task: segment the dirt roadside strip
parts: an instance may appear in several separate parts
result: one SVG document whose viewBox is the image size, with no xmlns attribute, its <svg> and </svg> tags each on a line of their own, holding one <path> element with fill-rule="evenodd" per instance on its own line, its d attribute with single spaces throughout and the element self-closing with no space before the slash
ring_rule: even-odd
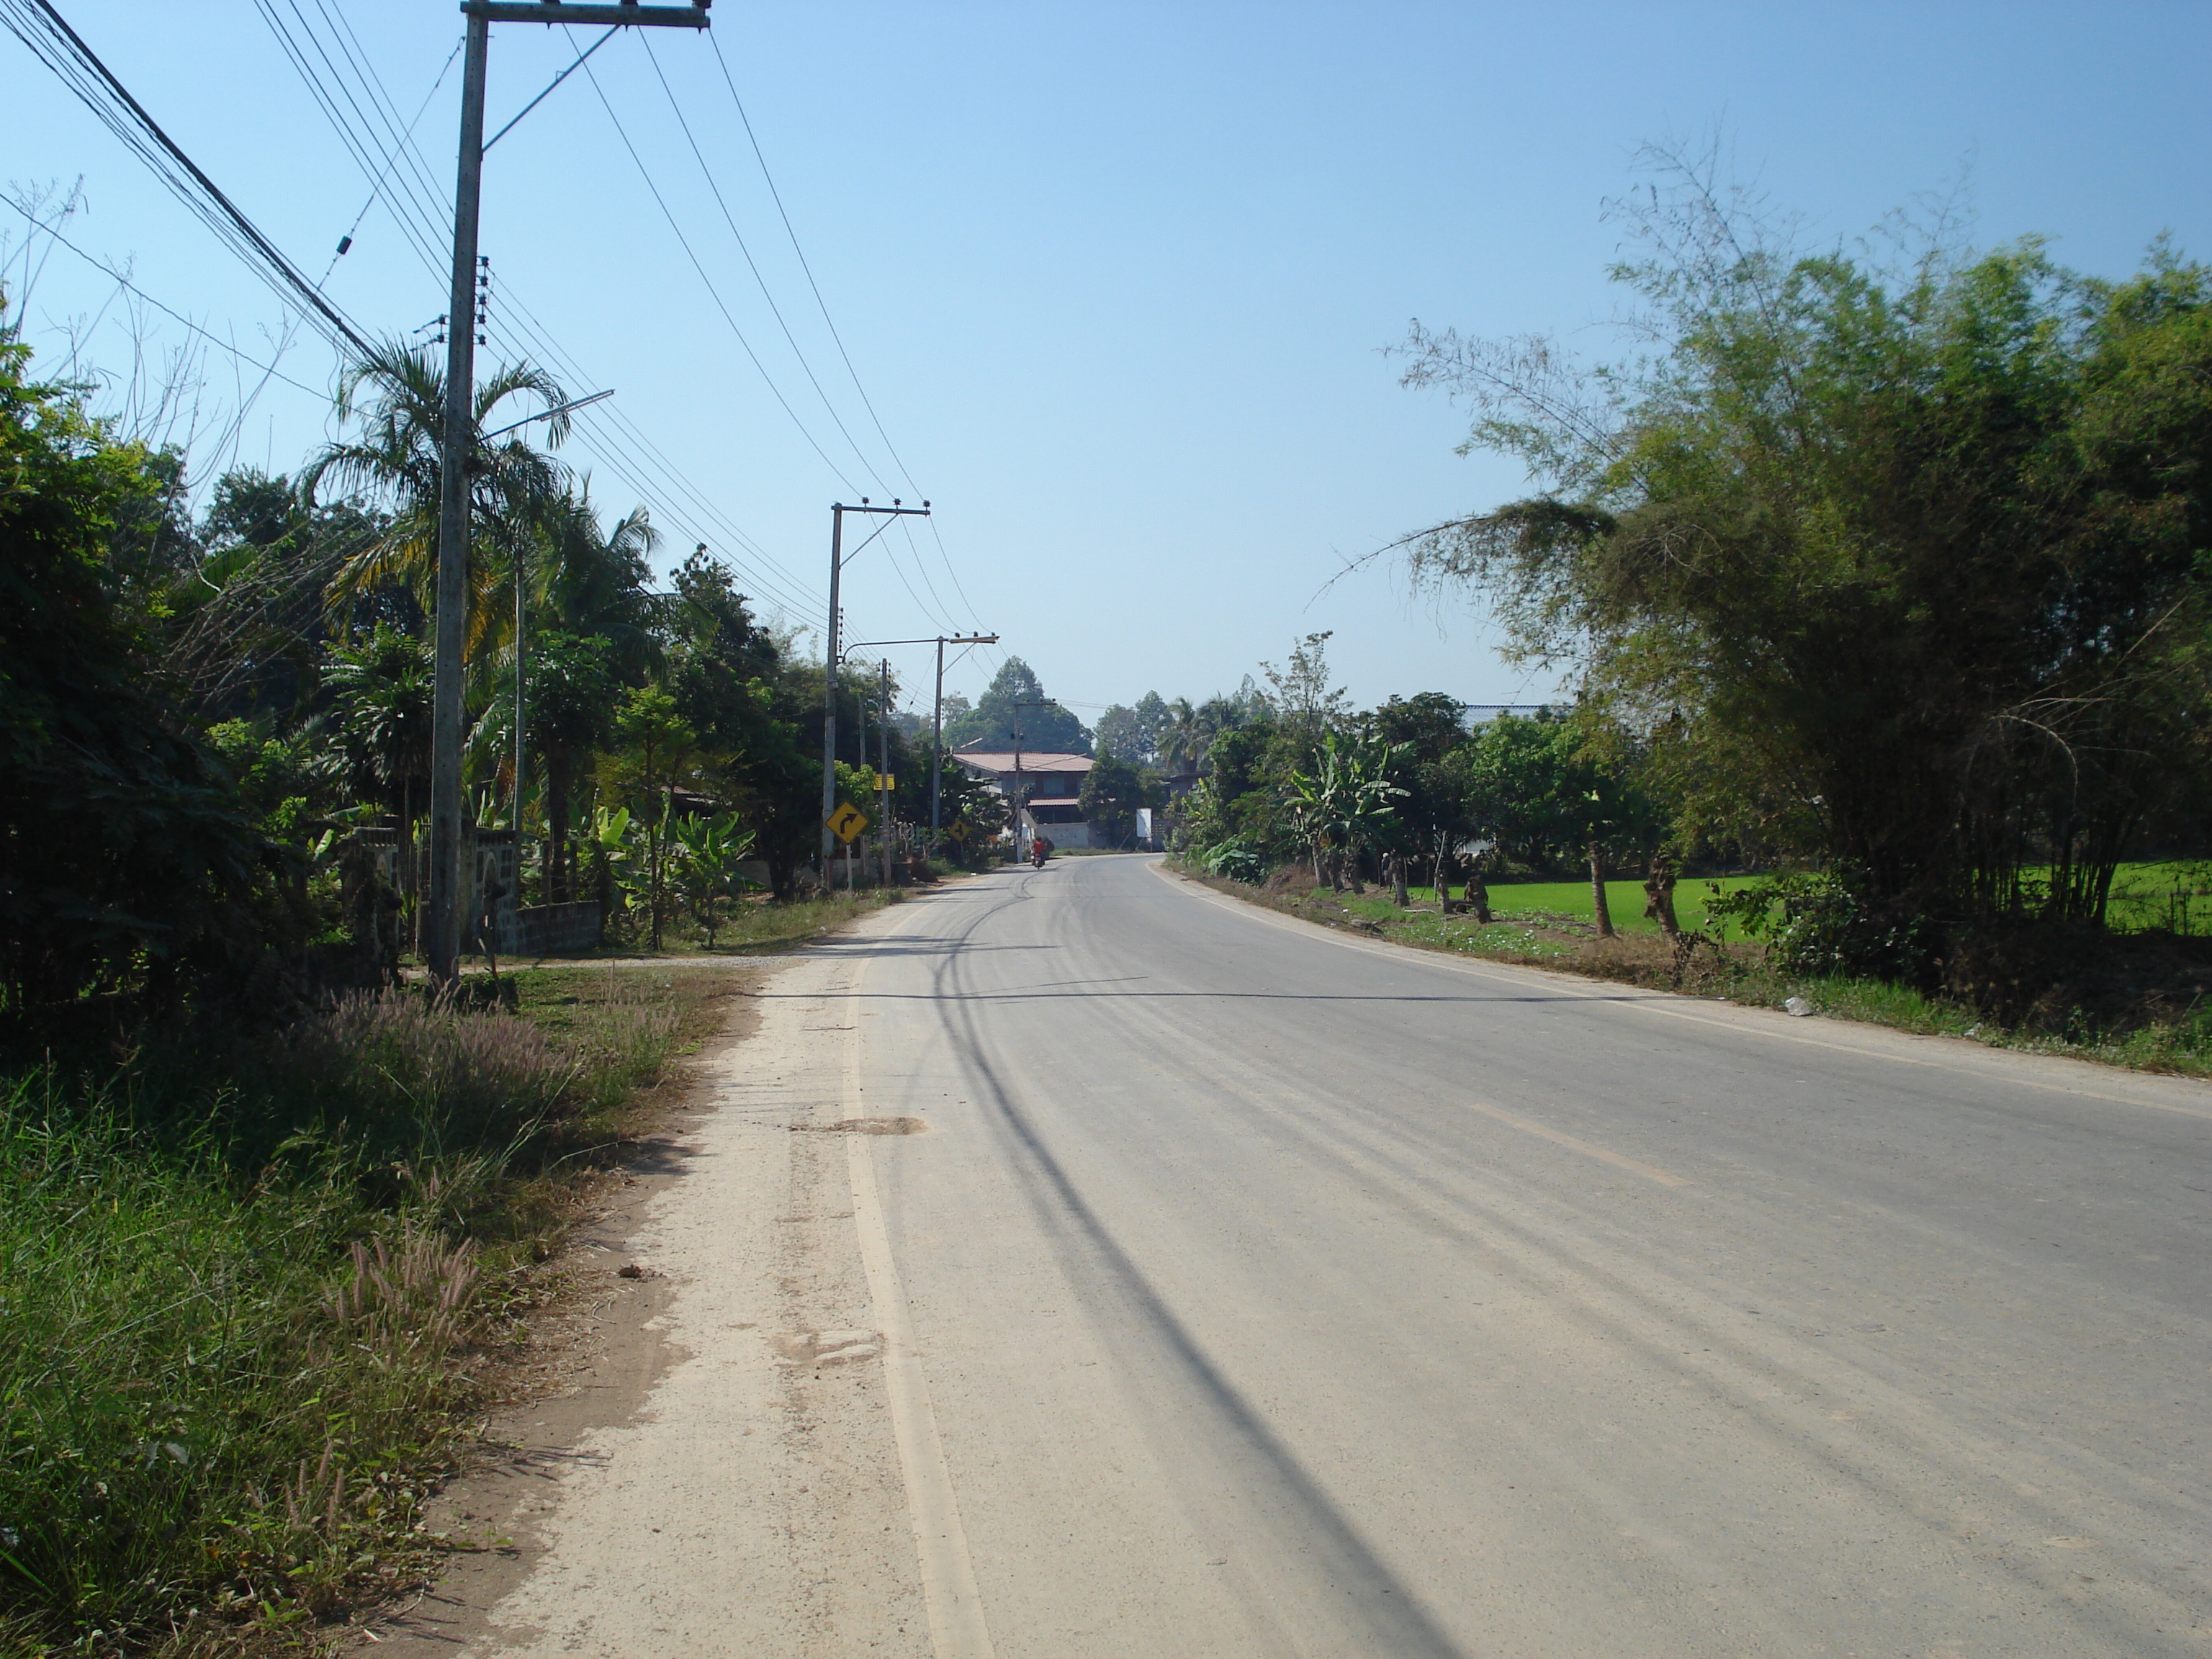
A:
<svg viewBox="0 0 2212 1659">
<path fill-rule="evenodd" d="M 657 1656 L 700 1653 L 930 1655 L 930 1620 L 893 1417 L 899 1355 L 886 1370 L 878 1306 L 854 1212 L 869 1137 L 835 1131 L 865 1114 L 850 1068 L 853 986 L 866 958 L 830 946 L 763 966 L 745 1006 L 758 1016 L 700 1060 L 691 1085 L 690 1111 L 574 1249 L 580 1269 L 610 1286 L 577 1316 L 590 1325 L 580 1367 L 557 1392 L 493 1419 L 487 1438 L 514 1449 L 448 1488 L 434 1525 L 493 1547 L 466 1556 L 416 1604 L 365 1630 L 380 1656 Z M 842 938 L 861 939 L 896 923 L 896 909 L 866 917 Z M 628 1282 L 616 1275 L 634 1262 L 646 1277 Z"/>
</svg>

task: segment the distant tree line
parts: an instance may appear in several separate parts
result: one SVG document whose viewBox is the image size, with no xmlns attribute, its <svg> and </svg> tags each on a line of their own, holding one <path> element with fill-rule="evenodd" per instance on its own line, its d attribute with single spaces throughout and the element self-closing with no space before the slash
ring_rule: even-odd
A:
<svg viewBox="0 0 2212 1659">
<path fill-rule="evenodd" d="M 1178 793 L 1174 811 L 1176 849 L 1193 862 L 1236 879 L 1255 882 L 1287 866 L 1300 866 L 1315 884 L 1340 887 L 1394 878 L 1426 886 L 1519 874 L 1552 878 L 1642 867 L 1668 836 L 1663 813 L 1624 765 L 1591 751 L 1586 732 L 1565 714 L 1508 714 L 1470 723 L 1467 704 L 1439 691 L 1393 698 L 1364 711 L 1329 682 L 1326 631 L 1301 639 L 1280 668 L 1267 663 L 1235 693 L 1194 703 L 1152 696 L 1101 717 L 1101 747 L 1126 733 L 1133 761 L 1164 765 Z"/>
</svg>

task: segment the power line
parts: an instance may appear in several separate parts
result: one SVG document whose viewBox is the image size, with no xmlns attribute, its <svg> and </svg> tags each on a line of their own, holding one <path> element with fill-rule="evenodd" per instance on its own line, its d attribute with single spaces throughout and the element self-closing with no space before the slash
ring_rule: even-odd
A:
<svg viewBox="0 0 2212 1659">
<path fill-rule="evenodd" d="M 826 326 L 869 416 L 908 488 L 918 496 L 921 489 L 899 454 L 861 380 L 820 289 L 734 82 L 733 76 L 720 48 L 719 38 L 709 36 L 709 44 L 763 178 Z M 933 515 L 928 524 L 941 561 L 971 619 L 981 629 L 980 615 L 964 590 Z"/>
<path fill-rule="evenodd" d="M 616 452 L 608 468 L 644 495 L 659 495 L 672 510 L 678 504 L 665 499 L 672 495 L 689 496 L 702 521 L 716 528 L 712 538 L 748 550 L 759 563 L 732 560 L 778 603 L 800 614 L 819 610 L 825 599 L 805 581 L 787 573 L 757 543 L 728 520 L 616 403 L 585 410 L 585 425 Z M 509 292 L 507 307 L 519 317 L 514 331 L 553 368 L 580 383 L 587 379 L 568 354 L 561 349 L 529 308 Z M 657 489 L 646 487 L 636 475 L 659 472 L 662 482 Z M 672 510 L 672 520 L 684 523 Z"/>
<path fill-rule="evenodd" d="M 0 197 L 39 230 L 116 282 L 119 286 L 192 331 L 243 362 L 319 399 L 326 394 L 283 374 L 272 364 L 260 362 L 192 321 L 143 289 L 112 266 L 74 243 L 52 225 L 43 222 L 12 198 Z"/>
<path fill-rule="evenodd" d="M 167 136 L 46 0 L 0 0 L 1 21 L 127 146 L 142 157 L 171 190 L 289 303 L 305 303 L 311 322 L 319 319 L 364 356 L 371 349 L 359 329 L 328 302 Z M 434 274 L 440 263 L 424 223 L 423 195 L 438 199 L 411 137 L 414 122 L 402 124 L 372 65 L 340 40 L 336 58 L 296 4 L 291 9 L 337 90 L 335 95 L 316 72 L 315 65 L 272 8 L 256 0 L 295 68 L 372 185 L 372 204 L 380 192 L 394 220 Z M 720 539 L 753 546 L 766 569 L 744 570 L 773 599 L 802 615 L 819 604 L 789 578 L 772 574 L 773 561 L 713 507 L 634 426 L 635 439 L 651 449 L 660 467 L 714 519 L 722 519 Z M 370 151 L 367 137 L 357 136 L 338 106 L 341 96 L 365 129 L 381 124 L 392 141 L 380 162 Z M 839 479 L 852 486 L 799 420 L 756 356 L 753 361 L 784 408 Z M 271 370 L 143 295 L 160 309 L 258 368 Z M 608 112 L 652 189 L 651 177 L 609 105 Z M 661 206 L 681 241 L 684 239 L 664 200 Z M 644 472 L 657 470 L 631 455 L 631 465 Z M 348 81 L 349 68 L 364 95 L 358 98 Z M 412 176 L 393 165 L 396 157 L 412 169 Z M 744 344 L 743 337 L 725 307 L 724 314 Z M 385 193 L 384 185 L 396 179 L 398 190 Z M 289 377 L 279 378 L 319 396 Z M 641 488 L 640 494 L 649 495 L 665 492 Z M 627 417 L 616 414 L 616 422 L 629 427 Z M 607 444 L 619 452 L 623 447 L 618 439 Z M 705 272 L 694 255 L 694 264 L 705 281 Z M 626 469 L 610 465 L 620 476 Z"/>
<path fill-rule="evenodd" d="M 386 161 L 359 213 L 342 237 L 318 288 L 326 286 L 339 258 L 348 251 L 368 212 L 381 197 L 392 170 L 398 160 L 399 146 L 396 145 L 387 151 Z M 457 40 L 440 73 L 410 124 L 404 138 L 411 143 L 412 133 L 460 55 L 465 39 Z"/>
<path fill-rule="evenodd" d="M 373 158 L 370 148 L 376 135 L 356 130 L 338 108 L 338 94 L 352 106 L 364 129 L 371 124 L 362 114 L 360 102 L 309 21 L 293 6 L 301 29 L 340 87 L 334 96 L 285 21 L 268 0 L 255 0 L 256 7 L 311 96 L 371 186 L 370 204 L 382 196 L 394 222 L 434 276 L 440 273 L 435 231 L 417 191 L 417 180 L 396 167 L 402 157 L 410 158 L 412 123 L 405 131 L 398 127 L 396 118 L 388 118 L 373 96 L 369 100 L 386 131 L 386 157 L 381 162 Z M 386 187 L 394 182 L 408 198 L 404 210 Z M 341 44 L 340 53 L 354 63 Z M 444 72 L 450 72 L 450 55 Z"/>
<path fill-rule="evenodd" d="M 352 322 L 330 304 L 161 127 L 46 0 L 0 0 L 8 8 L 7 26 L 119 138 L 149 163 L 173 192 L 256 270 L 289 303 L 305 306 L 311 323 L 319 318 L 334 333 L 333 344 L 342 340 L 365 356 L 371 349 Z"/>
<path fill-rule="evenodd" d="M 709 42 L 758 164 L 817 303 L 854 386 L 889 453 L 909 486 L 918 496 L 921 489 L 896 452 L 860 379 L 807 261 L 738 94 L 725 58 L 720 52 L 719 40 L 710 36 Z"/>
<path fill-rule="evenodd" d="M 859 487 L 837 466 L 792 407 L 738 326 L 668 204 L 598 81 L 595 70 L 586 63 L 584 71 L 651 194 L 732 331 L 785 413 L 840 483 L 856 494 Z"/>
<path fill-rule="evenodd" d="M 879 489 L 888 489 L 836 410 L 782 313 L 735 220 L 648 40 L 642 41 L 653 70 L 717 205 L 764 298 L 800 366 L 836 426 Z"/>
<path fill-rule="evenodd" d="M 902 524 L 902 530 L 907 542 L 909 556 L 913 559 L 916 571 L 929 592 L 933 601 L 939 608 L 941 625 L 949 625 L 942 623 L 941 618 L 944 612 L 948 611 L 928 574 L 927 568 L 910 528 Z"/>
<path fill-rule="evenodd" d="M 393 134 L 393 152 L 409 161 L 421 193 L 435 210 L 441 240 L 449 209 L 448 198 L 412 141 L 413 122 L 403 131 L 398 125 L 398 107 L 343 9 L 334 8 L 329 0 L 316 0 L 317 9 L 330 23 L 348 62 L 354 66 L 373 108 L 377 111 L 387 133 Z"/>
<path fill-rule="evenodd" d="M 580 424 L 609 472 L 648 501 L 658 498 L 661 516 L 691 536 L 750 550 L 754 557 L 732 561 L 770 603 L 803 615 L 819 603 L 712 503 L 619 408 L 599 405 Z M 365 100 L 391 140 L 385 161 L 374 161 L 337 112 L 337 100 L 321 89 L 307 54 L 288 47 L 288 53 L 357 164 L 369 179 L 395 178 L 398 188 L 384 197 L 386 209 L 434 277 L 444 275 L 435 243 L 439 232 L 429 222 L 442 199 L 428 182 L 423 160 L 411 137 L 416 121 L 402 122 L 380 75 L 355 36 L 352 49 L 340 42 L 337 54 L 360 84 L 362 97 L 345 99 L 358 111 Z M 507 284 L 502 283 L 503 310 L 520 313 L 509 328 L 530 353 L 580 385 L 588 381 Z M 328 48 L 319 46 L 316 54 L 338 79 L 345 75 Z M 283 40 L 282 21 L 264 7 L 264 15 Z M 694 510 L 685 513 L 676 499 L 689 496 Z M 300 15 L 300 27 L 312 34 L 313 21 Z M 341 11 L 336 25 L 351 33 Z"/>
</svg>

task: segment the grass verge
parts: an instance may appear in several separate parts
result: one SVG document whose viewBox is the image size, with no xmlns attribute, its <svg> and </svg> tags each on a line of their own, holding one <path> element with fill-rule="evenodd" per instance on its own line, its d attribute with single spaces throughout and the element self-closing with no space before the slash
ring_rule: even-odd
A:
<svg viewBox="0 0 2212 1659">
<path fill-rule="evenodd" d="M 1562 897 L 1579 888 L 1579 908 L 1546 908 L 1529 902 L 1534 885 L 1500 885 L 1491 890 L 1495 921 L 1486 925 L 1429 908 L 1401 910 L 1385 896 L 1273 883 L 1264 890 L 1176 863 L 1177 872 L 1225 894 L 1304 919 L 1417 948 L 1559 970 L 1668 991 L 1779 1009 L 1796 998 L 1818 1015 L 1875 1024 L 1920 1034 L 1958 1036 L 2015 1051 L 2071 1057 L 2132 1069 L 2212 1078 L 2212 1006 L 2192 1007 L 2176 1016 L 2115 1033 L 2081 1023 L 2063 1032 L 2006 1028 L 1962 1004 L 1881 981 L 1847 977 L 1808 978 L 1780 975 L 1767 963 L 1763 947 L 1741 942 L 1702 943 L 1679 959 L 1653 924 L 1644 923 L 1607 940 L 1595 933 L 1588 884 L 1558 884 Z M 1626 915 L 1641 921 L 1641 884 L 1610 884 L 1608 896 L 1619 927 Z M 1677 905 L 1686 928 L 1703 912 L 1683 903 L 1692 883 L 1677 889 Z M 1634 911 L 1611 888 L 1633 886 Z"/>
<path fill-rule="evenodd" d="M 1563 918 L 1595 926 L 1592 888 L 1587 879 L 1562 882 L 1499 882 L 1488 887 L 1493 914 L 1510 920 Z M 1759 877 L 1685 878 L 1674 892 L 1678 919 L 1683 928 L 1701 930 L 1705 925 L 1705 905 L 1712 890 L 1731 891 L 1762 878 Z M 1642 880 L 1618 880 L 1606 883 L 1608 909 L 1615 927 L 1626 933 L 1660 933 L 1657 923 L 1644 916 L 1647 897 Z M 1416 904 L 1435 904 L 1437 896 L 1431 887 L 1410 887 L 1409 895 Z"/>
<path fill-rule="evenodd" d="M 692 917 L 665 927 L 659 950 L 651 949 L 642 927 L 631 920 L 620 943 L 572 960 L 680 956 L 741 957 L 779 955 L 834 932 L 860 917 L 909 896 L 908 889 L 865 890 L 849 896 L 836 893 L 785 903 L 757 897 L 728 904 L 719 919 L 711 945 L 705 932 Z M 563 959 L 544 958 L 540 965 L 552 965 Z"/>
<path fill-rule="evenodd" d="M 515 1012 L 471 1012 L 414 994 L 356 1000 L 260 1042 L 178 1040 L 72 1067 L 49 1062 L 0 1071 L 0 1654 L 198 1655 L 307 1651 L 353 1608 L 422 1577 L 443 1543 L 417 1528 L 422 1504 L 462 1447 L 542 1260 L 573 1210 L 564 1199 L 584 1173 L 620 1159 L 638 1097 L 714 1028 L 722 974 L 596 966 L 525 969 Z"/>
</svg>

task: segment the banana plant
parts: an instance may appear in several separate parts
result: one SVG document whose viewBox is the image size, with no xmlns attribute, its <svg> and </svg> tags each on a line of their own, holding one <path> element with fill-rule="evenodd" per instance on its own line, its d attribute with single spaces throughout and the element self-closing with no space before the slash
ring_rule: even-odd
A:
<svg viewBox="0 0 2212 1659">
<path fill-rule="evenodd" d="M 630 809 L 619 806 L 612 809 L 600 808 L 595 811 L 590 829 L 590 840 L 593 851 L 603 862 L 614 883 L 629 901 L 649 895 L 650 882 L 635 834 Z"/>
<path fill-rule="evenodd" d="M 1395 820 L 1390 801 L 1409 793 L 1389 781 L 1389 769 L 1410 750 L 1410 745 L 1343 739 L 1334 731 L 1324 736 L 1315 773 L 1293 772 L 1285 794 L 1295 823 L 1310 849 L 1316 884 L 1342 889 L 1344 860 L 1377 843 Z"/>
<path fill-rule="evenodd" d="M 718 921 L 715 905 L 728 893 L 740 865 L 749 857 L 757 842 L 755 831 L 739 830 L 736 813 L 716 817 L 678 820 L 671 825 L 670 835 L 675 845 L 678 885 L 706 933 L 708 948 L 714 948 Z"/>
</svg>

